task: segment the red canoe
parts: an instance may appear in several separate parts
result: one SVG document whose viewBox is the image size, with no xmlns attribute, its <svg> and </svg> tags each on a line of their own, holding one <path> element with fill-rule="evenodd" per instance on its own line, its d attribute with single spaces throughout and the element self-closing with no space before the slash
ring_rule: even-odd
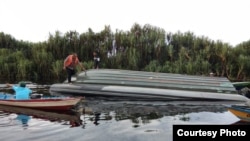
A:
<svg viewBox="0 0 250 141">
<path fill-rule="evenodd" d="M 34 109 L 49 110 L 69 110 L 73 108 L 74 106 L 82 100 L 83 100 L 83 97 L 51 97 L 35 99 L 23 100 L 17 100 L 9 98 L 9 96 L 4 96 L 4 94 L 0 94 L 0 105 L 4 105 L 20 107 L 30 108 Z"/>
</svg>

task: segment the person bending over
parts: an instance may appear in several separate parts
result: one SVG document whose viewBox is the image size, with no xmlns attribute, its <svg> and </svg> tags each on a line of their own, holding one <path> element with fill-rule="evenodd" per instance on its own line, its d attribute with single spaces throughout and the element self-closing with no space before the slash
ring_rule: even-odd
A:
<svg viewBox="0 0 250 141">
<path fill-rule="evenodd" d="M 79 60 L 76 53 L 74 53 L 72 54 L 67 56 L 65 60 L 64 61 L 64 65 L 63 69 L 67 71 L 67 77 L 68 83 L 71 83 L 71 77 L 76 74 L 76 66 L 78 65 L 80 66 L 82 70 L 86 71 L 86 70 L 82 64 Z"/>
</svg>

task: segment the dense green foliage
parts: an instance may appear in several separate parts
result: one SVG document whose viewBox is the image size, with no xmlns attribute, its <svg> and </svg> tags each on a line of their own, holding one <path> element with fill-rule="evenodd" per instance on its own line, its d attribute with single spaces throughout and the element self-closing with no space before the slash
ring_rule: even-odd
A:
<svg viewBox="0 0 250 141">
<path fill-rule="evenodd" d="M 90 29 L 85 33 L 80 34 L 75 31 L 69 31 L 63 35 L 57 30 L 54 34 L 49 36 L 48 40 L 44 42 L 34 43 L 23 41 L 19 41 L 7 34 L 0 33 L 0 66 L 1 64 L 0 74 L 2 80 L 11 81 L 30 80 L 36 82 L 50 82 L 61 81 L 66 78 L 66 73 L 63 69 L 63 61 L 67 55 L 75 51 L 86 68 L 90 70 L 93 66 L 92 55 L 93 50 L 98 50 L 101 58 L 101 68 L 106 68 L 123 69 L 149 71 L 157 72 L 174 73 L 197 75 L 209 75 L 210 72 L 214 72 L 218 77 L 223 76 L 227 77 L 233 81 L 245 81 L 250 79 L 250 49 L 250 40 L 246 42 L 241 43 L 234 47 L 226 43 L 211 40 L 206 37 L 196 37 L 192 32 L 183 33 L 179 32 L 175 33 L 168 33 L 160 28 L 149 25 L 141 26 L 135 23 L 129 31 L 120 31 L 112 32 L 110 26 L 106 26 L 100 33 L 95 33 Z M 116 55 L 108 57 L 107 53 L 112 50 L 114 45 L 117 49 Z"/>
</svg>

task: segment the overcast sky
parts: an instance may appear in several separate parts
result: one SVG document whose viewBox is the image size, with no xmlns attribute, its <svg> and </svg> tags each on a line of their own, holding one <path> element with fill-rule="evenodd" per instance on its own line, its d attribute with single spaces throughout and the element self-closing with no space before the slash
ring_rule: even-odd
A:
<svg viewBox="0 0 250 141">
<path fill-rule="evenodd" d="M 63 33 L 70 31 L 76 31 L 81 34 L 88 31 L 90 27 L 95 33 L 103 30 L 105 25 L 109 25 L 114 33 L 116 29 L 125 31 L 129 31 L 136 22 L 142 26 L 146 24 L 162 28 L 167 32 L 177 33 L 175 32 L 179 31 L 183 33 L 188 31 L 192 32 L 197 36 L 205 36 L 212 40 L 220 40 L 233 46 L 244 41 L 250 40 L 250 20 L 249 16 L 250 12 L 250 0 L 0 0 L 0 32 L 11 35 L 18 40 L 37 42 L 47 40 L 50 33 L 53 34 L 57 31 Z"/>
</svg>

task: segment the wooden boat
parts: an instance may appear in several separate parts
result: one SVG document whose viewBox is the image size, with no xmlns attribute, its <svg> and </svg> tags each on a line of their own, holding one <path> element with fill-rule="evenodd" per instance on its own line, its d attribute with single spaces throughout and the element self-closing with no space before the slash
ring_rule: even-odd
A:
<svg viewBox="0 0 250 141">
<path fill-rule="evenodd" d="M 73 84 L 63 83 L 58 83 L 51 85 L 49 90 L 51 95 L 71 95 L 94 96 L 117 97 L 130 97 L 128 98 L 143 100 L 141 99 L 158 100 L 193 100 L 230 101 L 245 102 L 249 99 L 237 93 L 236 89 L 228 79 L 224 77 L 218 77 L 200 76 L 188 75 L 165 73 L 148 72 L 140 71 L 123 70 L 115 69 L 91 69 L 86 72 L 82 72 L 73 78 Z"/>
<path fill-rule="evenodd" d="M 76 98 L 70 97 L 45 97 L 33 99 L 23 100 L 18 100 L 14 99 L 14 95 L 2 93 L 0 93 L 0 105 L 6 105 L 11 106 L 28 108 L 46 110 L 64 110 L 69 110 L 72 108 L 79 102 L 84 98 L 82 97 L 74 97 Z"/>
<path fill-rule="evenodd" d="M 250 122 L 250 108 L 249 106 L 239 105 L 233 105 L 229 107 L 228 110 L 236 116 L 243 121 L 247 121 Z"/>
<path fill-rule="evenodd" d="M 61 111 L 54 111 L 40 110 L 27 108 L 11 106 L 4 105 L 0 105 L 0 111 L 7 113 L 11 113 L 19 115 L 32 116 L 32 118 L 36 118 L 48 120 L 52 122 L 56 122 L 69 121 L 72 126 L 78 126 L 82 124 L 81 122 L 82 122 L 80 118 L 81 114 L 82 113 L 77 112 Z"/>
</svg>

